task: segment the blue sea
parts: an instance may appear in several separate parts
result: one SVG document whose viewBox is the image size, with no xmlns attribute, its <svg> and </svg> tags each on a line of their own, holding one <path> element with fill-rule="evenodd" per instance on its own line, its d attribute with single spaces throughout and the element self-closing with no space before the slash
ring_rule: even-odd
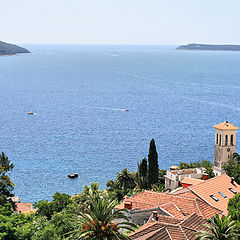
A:
<svg viewBox="0 0 240 240">
<path fill-rule="evenodd" d="M 15 184 L 15 194 L 20 197 L 22 202 L 33 202 L 43 199 L 51 200 L 53 194 L 57 191 L 73 195 L 82 191 L 84 185 L 88 185 L 92 182 L 99 182 L 103 190 L 107 180 L 115 178 L 116 174 L 125 167 L 134 172 L 137 168 L 137 162 L 148 155 L 149 141 L 154 137 L 159 157 L 159 165 L 161 169 L 168 169 L 171 165 L 185 162 L 214 159 L 214 130 L 213 125 L 227 120 L 240 127 L 240 52 L 196 51 L 176 51 L 174 46 L 134 46 L 102 45 L 98 46 L 84 45 L 25 45 L 33 53 L 16 56 L 0 57 L 0 151 L 4 151 L 15 166 L 11 176 Z M 67 175 L 76 172 L 80 176 L 76 179 L 68 179 Z M 28 111 L 34 111 L 35 115 L 27 115 Z M 237 140 L 240 145 L 239 132 Z"/>
</svg>

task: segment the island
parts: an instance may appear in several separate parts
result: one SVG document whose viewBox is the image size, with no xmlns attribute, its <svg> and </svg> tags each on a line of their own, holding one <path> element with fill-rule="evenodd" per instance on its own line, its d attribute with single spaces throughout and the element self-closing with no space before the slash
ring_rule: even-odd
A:
<svg viewBox="0 0 240 240">
<path fill-rule="evenodd" d="M 240 51 L 240 45 L 215 45 L 205 44 L 201 44 L 191 43 L 193 44 L 183 45 L 182 45 L 176 48 L 176 50 L 203 50 L 220 51 Z"/>
<path fill-rule="evenodd" d="M 7 55 L 15 55 L 19 53 L 29 53 L 31 52 L 26 49 L 15 45 L 0 41 L 0 56 Z"/>
</svg>

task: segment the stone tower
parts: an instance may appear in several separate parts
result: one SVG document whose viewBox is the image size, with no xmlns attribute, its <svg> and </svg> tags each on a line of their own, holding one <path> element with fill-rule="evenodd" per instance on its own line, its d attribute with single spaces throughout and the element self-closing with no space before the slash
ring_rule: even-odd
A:
<svg viewBox="0 0 240 240">
<path fill-rule="evenodd" d="M 231 155 L 235 152 L 236 148 L 236 130 L 239 128 L 232 124 L 227 121 L 221 123 L 214 126 L 215 130 L 215 153 L 214 166 L 215 172 L 219 172 L 220 173 L 222 172 L 224 163 L 228 161 L 229 160 Z"/>
</svg>

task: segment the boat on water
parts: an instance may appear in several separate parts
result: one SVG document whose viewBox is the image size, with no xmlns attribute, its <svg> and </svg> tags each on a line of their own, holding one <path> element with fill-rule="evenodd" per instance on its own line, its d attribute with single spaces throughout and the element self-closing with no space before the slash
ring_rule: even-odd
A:
<svg viewBox="0 0 240 240">
<path fill-rule="evenodd" d="M 128 112 L 130 110 L 128 109 L 124 109 L 122 110 Z"/>
<path fill-rule="evenodd" d="M 27 113 L 30 115 L 33 115 L 35 113 L 31 111 Z"/>
<path fill-rule="evenodd" d="M 67 174 L 68 178 L 77 178 L 78 176 L 78 174 L 76 173 L 68 175 Z"/>
</svg>

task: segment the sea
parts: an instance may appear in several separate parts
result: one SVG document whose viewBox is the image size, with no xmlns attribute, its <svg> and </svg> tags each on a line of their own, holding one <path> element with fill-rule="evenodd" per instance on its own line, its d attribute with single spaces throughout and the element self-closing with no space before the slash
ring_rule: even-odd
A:
<svg viewBox="0 0 240 240">
<path fill-rule="evenodd" d="M 168 169 L 173 164 L 205 160 L 214 161 L 214 125 L 226 120 L 240 127 L 240 52 L 216 51 L 176 51 L 175 46 L 89 45 L 22 45 L 30 50 L 30 54 L 0 57 L 0 151 L 5 153 L 15 165 L 10 175 L 15 185 L 14 193 L 24 202 L 35 202 L 41 200 L 51 200 L 55 192 L 66 193 L 72 195 L 82 192 L 84 185 L 88 185 L 92 182 L 99 182 L 101 190 L 105 188 L 107 180 L 115 178 L 118 172 L 125 168 L 136 172 L 138 162 L 148 155 L 150 139 L 155 138 L 160 169 Z M 67 174 L 78 173 L 79 177 L 74 179 L 68 179 Z M 237 152 L 240 144 L 240 132 L 237 136 Z M 36 114 L 29 115 L 29 110 Z"/>
</svg>

